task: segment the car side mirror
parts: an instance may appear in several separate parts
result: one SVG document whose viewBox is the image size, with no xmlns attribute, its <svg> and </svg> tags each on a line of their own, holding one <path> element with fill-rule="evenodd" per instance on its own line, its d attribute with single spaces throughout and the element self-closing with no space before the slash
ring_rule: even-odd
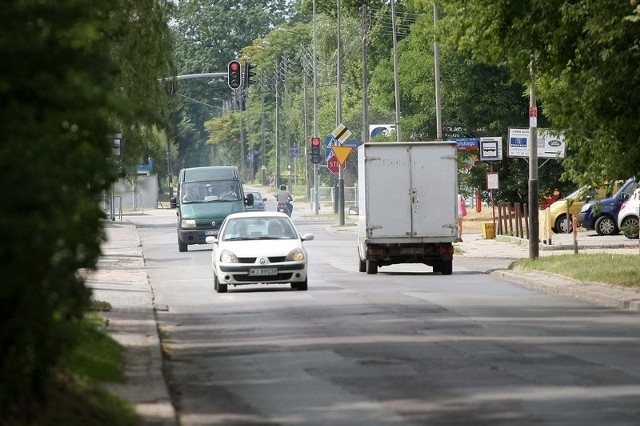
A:
<svg viewBox="0 0 640 426">
<path fill-rule="evenodd" d="M 176 208 L 177 206 L 177 201 L 176 197 L 171 197 L 170 200 L 170 207 L 172 208 Z"/>
<path fill-rule="evenodd" d="M 628 201 L 630 198 L 630 194 L 628 193 L 623 193 L 621 197 L 622 201 Z"/>
<path fill-rule="evenodd" d="M 205 238 L 205 242 L 209 244 L 213 244 L 217 243 L 217 237 L 213 236 L 208 236 Z"/>
<path fill-rule="evenodd" d="M 250 193 L 245 196 L 245 202 L 244 200 L 245 205 L 249 207 L 253 206 L 254 202 L 254 195 Z"/>
</svg>

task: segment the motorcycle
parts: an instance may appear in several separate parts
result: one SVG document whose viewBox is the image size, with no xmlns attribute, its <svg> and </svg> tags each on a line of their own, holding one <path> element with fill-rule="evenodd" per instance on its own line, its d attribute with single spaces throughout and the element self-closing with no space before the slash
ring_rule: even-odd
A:
<svg viewBox="0 0 640 426">
<path fill-rule="evenodd" d="M 287 203 L 282 202 L 278 202 L 277 207 L 277 212 L 281 212 L 287 214 L 290 218 L 291 216 L 291 212 L 287 204 Z"/>
</svg>

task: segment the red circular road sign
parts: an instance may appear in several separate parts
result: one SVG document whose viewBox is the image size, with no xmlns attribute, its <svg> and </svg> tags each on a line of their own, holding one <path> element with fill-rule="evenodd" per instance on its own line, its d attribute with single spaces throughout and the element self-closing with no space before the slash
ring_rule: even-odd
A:
<svg viewBox="0 0 640 426">
<path fill-rule="evenodd" d="M 339 173 L 340 168 L 340 164 L 337 158 L 334 154 L 332 154 L 327 161 L 327 167 L 332 173 L 337 174 Z"/>
</svg>

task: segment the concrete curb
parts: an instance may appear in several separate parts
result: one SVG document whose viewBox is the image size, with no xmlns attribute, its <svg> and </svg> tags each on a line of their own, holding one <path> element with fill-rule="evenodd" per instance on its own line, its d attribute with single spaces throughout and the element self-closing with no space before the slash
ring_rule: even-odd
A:
<svg viewBox="0 0 640 426">
<path fill-rule="evenodd" d="M 553 294 L 577 298 L 596 305 L 632 311 L 640 311 L 640 289 L 631 289 L 616 287 L 602 283 L 583 282 L 559 275 L 535 271 L 496 270 L 490 274 L 507 280 L 516 284 L 548 294 Z"/>
</svg>

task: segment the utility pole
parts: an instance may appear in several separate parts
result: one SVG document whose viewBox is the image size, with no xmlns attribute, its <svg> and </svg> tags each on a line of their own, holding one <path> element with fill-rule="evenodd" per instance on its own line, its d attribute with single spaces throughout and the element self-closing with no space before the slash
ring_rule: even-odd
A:
<svg viewBox="0 0 640 426">
<path fill-rule="evenodd" d="M 235 92 L 238 107 L 237 111 L 239 112 L 239 121 L 240 143 L 240 175 L 245 179 L 245 145 L 243 124 L 243 120 L 244 112 L 242 111 L 242 107 L 244 92 Z"/>
<path fill-rule="evenodd" d="M 342 54 L 341 43 L 341 0 L 337 0 L 337 88 L 336 111 L 336 126 L 339 126 L 342 122 L 342 107 L 341 78 L 341 58 Z M 343 164 L 339 165 L 338 183 L 337 206 L 339 214 L 339 225 L 345 225 L 344 202 L 344 191 Z"/>
<path fill-rule="evenodd" d="M 401 142 L 400 113 L 400 104 L 399 81 L 399 72 L 398 57 L 397 46 L 396 27 L 395 0 L 391 0 L 392 26 L 393 49 L 394 69 L 394 82 L 395 104 L 395 121 L 396 141 Z"/>
<path fill-rule="evenodd" d="M 438 29 L 437 25 L 438 21 L 438 12 L 437 5 L 434 1 L 433 9 L 434 31 L 434 46 L 435 88 L 436 114 L 437 137 L 435 138 L 439 141 L 443 140 L 442 123 L 441 98 L 440 85 L 441 81 L 440 74 L 440 56 L 439 45 L 437 37 L 437 33 Z"/>
<path fill-rule="evenodd" d="M 361 7 L 362 19 L 362 65 L 362 103 L 363 117 L 362 140 L 363 143 L 367 143 L 369 138 L 368 119 L 368 63 L 367 59 L 368 35 L 368 22 L 369 10 L 368 6 L 363 4 Z"/>
<path fill-rule="evenodd" d="M 309 160 L 308 153 L 307 153 L 309 137 L 308 120 L 308 98 L 307 89 L 308 83 L 307 79 L 308 63 L 307 55 L 309 51 L 302 45 L 303 75 L 303 104 L 304 126 L 304 153 L 303 157 L 304 159 L 305 193 L 309 195 L 310 191 L 309 166 L 308 168 Z"/>
<path fill-rule="evenodd" d="M 260 80 L 261 102 L 261 121 L 260 125 L 261 129 L 261 157 L 262 163 L 261 167 L 262 171 L 262 183 L 265 187 L 267 184 L 266 174 L 267 168 L 266 148 L 265 131 L 264 127 L 265 125 L 264 102 L 265 87 L 266 85 L 264 72 L 260 71 Z"/>
<path fill-rule="evenodd" d="M 529 113 L 529 193 L 528 201 L 529 207 L 529 228 L 530 232 L 529 239 L 529 259 L 537 259 L 539 256 L 539 202 L 538 198 L 539 194 L 538 169 L 537 134 L 537 117 L 536 94 L 536 85 L 535 56 L 532 56 L 530 64 L 530 73 L 531 79 Z"/>
<path fill-rule="evenodd" d="M 313 0 L 313 137 L 318 137 L 317 114 L 318 103 L 317 82 L 317 38 L 316 11 L 316 0 Z M 314 171 L 314 214 L 319 215 L 319 186 L 318 165 L 315 163 L 313 167 Z"/>
<path fill-rule="evenodd" d="M 275 174 L 275 185 L 276 189 L 279 188 L 280 183 L 279 181 L 280 177 L 279 140 L 279 80 L 279 64 L 276 60 L 275 67 L 275 103 L 276 101 L 275 110 Z"/>
</svg>

